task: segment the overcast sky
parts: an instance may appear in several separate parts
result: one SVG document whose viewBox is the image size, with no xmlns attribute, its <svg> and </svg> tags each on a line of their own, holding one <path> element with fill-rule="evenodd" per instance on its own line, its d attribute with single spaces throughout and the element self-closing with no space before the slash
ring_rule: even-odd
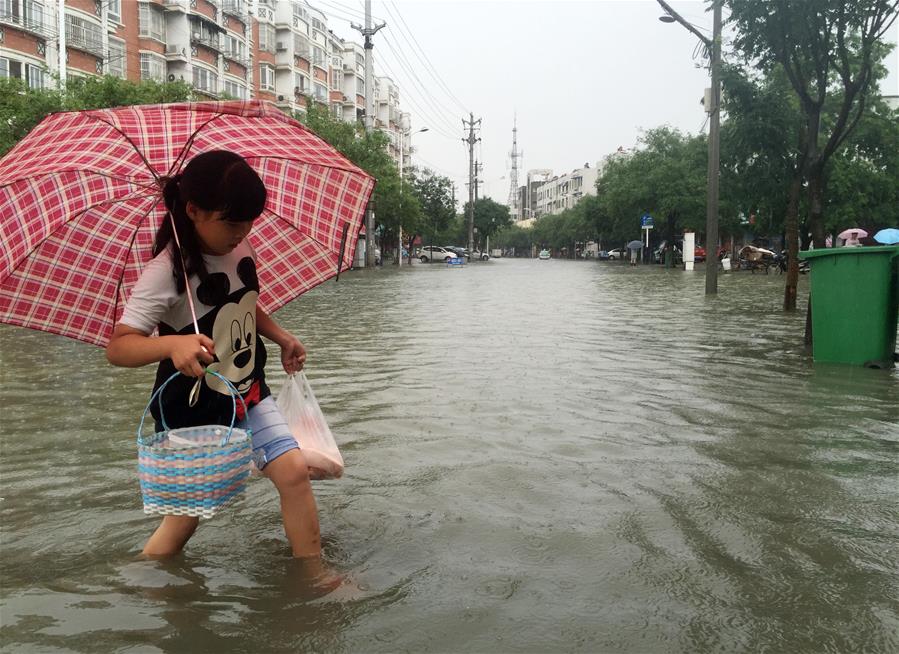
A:
<svg viewBox="0 0 899 654">
<path fill-rule="evenodd" d="M 457 183 L 457 199 L 467 199 L 468 159 L 462 122 L 471 111 L 481 122 L 476 156 L 483 164 L 481 194 L 504 203 L 508 198 L 513 119 L 517 116 L 518 148 L 525 154 L 519 164 L 519 185 L 523 184 L 528 169 L 552 169 L 556 175 L 595 162 L 620 147 L 633 148 L 643 130 L 667 124 L 693 135 L 708 128 L 700 101 L 709 80 L 695 37 L 680 25 L 660 22 L 661 9 L 655 0 L 510 1 L 372 0 L 372 15 L 387 26 L 374 36 L 376 74 L 387 75 L 400 85 L 401 108 L 412 113 L 413 131 L 427 126 L 428 132 L 413 135 L 414 163 L 452 178 Z M 362 23 L 363 0 L 309 0 L 328 15 L 328 25 L 337 35 L 362 42 L 359 33 L 349 27 L 350 20 Z M 677 12 L 711 36 L 712 19 L 703 2 L 669 2 Z M 888 64 L 892 71 L 882 88 L 885 94 L 899 95 L 899 52 L 894 52 Z"/>
</svg>

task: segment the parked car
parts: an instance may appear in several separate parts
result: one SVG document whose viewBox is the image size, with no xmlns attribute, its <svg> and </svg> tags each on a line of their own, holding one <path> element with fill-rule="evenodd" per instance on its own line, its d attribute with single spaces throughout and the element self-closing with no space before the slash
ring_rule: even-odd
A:
<svg viewBox="0 0 899 654">
<path fill-rule="evenodd" d="M 617 248 L 612 250 L 608 251 L 608 256 L 606 257 L 610 260 L 619 260 L 627 258 L 627 253 L 626 249 L 622 248 Z"/>
<path fill-rule="evenodd" d="M 457 246 L 444 246 L 443 249 L 448 250 L 454 253 L 459 257 L 468 257 L 468 250 L 465 248 Z"/>
<path fill-rule="evenodd" d="M 472 254 L 472 258 L 476 260 L 487 261 L 489 257 L 488 253 L 475 250 Z"/>
<path fill-rule="evenodd" d="M 449 261 L 450 259 L 457 258 L 456 253 L 442 247 L 434 246 L 423 246 L 419 253 L 419 258 L 423 264 L 432 261 Z"/>
<path fill-rule="evenodd" d="M 694 245 L 694 262 L 700 262 L 705 261 L 706 257 L 706 251 L 704 247 L 700 245 Z M 728 251 L 725 246 L 718 246 L 717 251 L 718 260 L 721 260 Z"/>
</svg>

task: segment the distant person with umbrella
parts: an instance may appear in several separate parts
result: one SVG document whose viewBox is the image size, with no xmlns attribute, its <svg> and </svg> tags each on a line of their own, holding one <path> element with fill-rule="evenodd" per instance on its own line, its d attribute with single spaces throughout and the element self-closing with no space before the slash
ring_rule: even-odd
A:
<svg viewBox="0 0 899 654">
<path fill-rule="evenodd" d="M 627 247 L 630 251 L 630 266 L 637 266 L 637 253 L 643 246 L 642 242 L 638 240 L 631 240 L 627 245 Z"/>
<path fill-rule="evenodd" d="M 885 245 L 890 245 L 899 244 L 899 229 L 893 228 L 885 228 L 874 234 L 873 239 L 878 243 Z"/>
<path fill-rule="evenodd" d="M 862 245 L 859 239 L 862 237 L 867 237 L 868 233 L 864 230 L 857 228 L 853 228 L 842 231 L 837 237 L 844 240 L 843 247 L 861 247 Z"/>
</svg>

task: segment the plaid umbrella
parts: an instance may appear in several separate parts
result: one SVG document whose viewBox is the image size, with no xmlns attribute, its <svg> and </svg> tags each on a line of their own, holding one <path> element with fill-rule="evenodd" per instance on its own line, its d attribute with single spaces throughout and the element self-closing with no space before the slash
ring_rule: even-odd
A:
<svg viewBox="0 0 899 654">
<path fill-rule="evenodd" d="M 249 238 L 259 257 L 260 306 L 271 312 L 350 265 L 374 180 L 313 133 L 268 102 L 250 101 L 133 106 L 104 110 L 58 113 L 47 117 L 0 161 L 0 322 L 52 332 L 104 347 L 144 266 L 150 261 L 155 232 L 165 216 L 160 179 L 177 173 L 195 155 L 213 149 L 229 149 L 243 156 L 261 177 L 268 191 L 267 203 Z"/>
</svg>

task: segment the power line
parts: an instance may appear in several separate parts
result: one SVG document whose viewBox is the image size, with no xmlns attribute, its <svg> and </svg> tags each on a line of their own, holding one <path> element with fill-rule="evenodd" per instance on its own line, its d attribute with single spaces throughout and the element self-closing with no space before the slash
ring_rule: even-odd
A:
<svg viewBox="0 0 899 654">
<path fill-rule="evenodd" d="M 412 41 L 421 54 L 419 61 L 425 62 L 425 67 L 431 75 L 443 88 L 451 99 L 453 99 L 464 113 L 469 110 L 455 95 L 441 77 L 433 65 L 406 22 L 394 1 L 390 0 L 399 19 L 401 26 L 405 28 L 406 33 L 411 37 Z M 384 5 L 389 15 L 393 16 L 390 8 Z M 406 39 L 407 44 L 410 41 Z"/>
<path fill-rule="evenodd" d="M 428 92 L 426 87 L 421 81 L 414 69 L 402 55 L 402 52 L 398 53 L 385 34 L 383 41 L 388 49 L 395 58 L 397 62 L 405 71 L 410 77 L 406 78 L 416 86 L 422 95 L 422 98 L 432 107 L 448 129 L 454 130 L 453 123 L 446 116 L 454 116 L 453 112 L 440 105 L 438 101 Z"/>
<path fill-rule="evenodd" d="M 417 111 L 419 116 L 433 123 L 429 128 L 444 137 L 450 139 L 455 140 L 457 137 L 448 133 L 445 129 L 441 127 L 438 121 L 434 120 L 430 120 L 431 116 L 428 111 L 423 110 L 422 106 L 416 101 L 410 93 L 404 92 L 406 99 L 413 108 Z M 383 59 L 379 62 L 386 73 L 393 79 L 399 79 Z"/>
</svg>

